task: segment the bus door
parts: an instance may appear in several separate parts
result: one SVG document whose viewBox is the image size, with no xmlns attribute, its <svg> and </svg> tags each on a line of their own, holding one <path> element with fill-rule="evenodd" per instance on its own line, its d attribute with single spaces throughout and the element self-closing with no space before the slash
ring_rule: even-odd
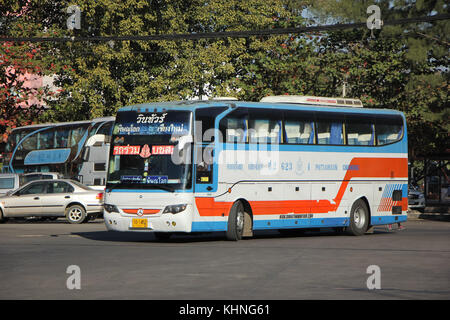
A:
<svg viewBox="0 0 450 320">
<path fill-rule="evenodd" d="M 194 159 L 194 170 L 195 192 L 213 192 L 217 191 L 218 179 L 217 174 L 218 170 L 217 166 L 214 162 L 214 150 L 219 140 L 217 136 L 218 132 L 216 131 L 217 127 L 215 124 L 217 116 L 227 110 L 228 106 L 217 106 L 219 107 L 205 108 L 196 110 L 195 115 L 195 136 Z"/>
<path fill-rule="evenodd" d="M 201 143 L 195 146 L 194 164 L 195 178 L 195 192 L 211 192 L 216 190 L 217 182 L 217 178 L 214 174 L 214 144 L 207 144 Z"/>
</svg>

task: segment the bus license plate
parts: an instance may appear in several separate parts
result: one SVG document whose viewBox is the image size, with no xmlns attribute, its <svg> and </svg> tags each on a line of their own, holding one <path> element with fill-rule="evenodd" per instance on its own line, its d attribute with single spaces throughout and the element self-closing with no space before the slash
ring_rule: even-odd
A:
<svg viewBox="0 0 450 320">
<path fill-rule="evenodd" d="M 134 228 L 148 228 L 148 219 L 133 218 L 131 227 Z"/>
</svg>

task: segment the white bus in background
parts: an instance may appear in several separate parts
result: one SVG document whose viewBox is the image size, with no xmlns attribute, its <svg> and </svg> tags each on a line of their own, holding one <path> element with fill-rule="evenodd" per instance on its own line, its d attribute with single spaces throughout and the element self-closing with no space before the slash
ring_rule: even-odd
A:
<svg viewBox="0 0 450 320">
<path fill-rule="evenodd" d="M 106 171 L 106 166 L 109 149 L 109 144 L 114 117 L 104 117 L 91 120 L 60 123 L 54 123 L 33 125 L 16 128 L 10 134 L 2 157 L 3 161 L 2 172 L 9 173 L 52 172 L 58 172 L 65 177 L 75 179 L 86 185 L 101 189 L 105 187 Z"/>
<path fill-rule="evenodd" d="M 265 97 L 261 102 L 245 102 L 233 100 L 150 103 L 124 107 L 118 111 L 112 135 L 105 198 L 104 220 L 108 230 L 154 232 L 156 237 L 165 238 L 176 232 L 225 232 L 228 239 L 238 240 L 245 236 L 251 236 L 255 230 L 301 231 L 313 228 L 333 227 L 337 230 L 346 230 L 353 235 L 362 235 L 372 226 L 406 222 L 408 179 L 407 135 L 405 117 L 401 112 L 387 109 L 365 109 L 358 99 L 291 96 Z"/>
</svg>

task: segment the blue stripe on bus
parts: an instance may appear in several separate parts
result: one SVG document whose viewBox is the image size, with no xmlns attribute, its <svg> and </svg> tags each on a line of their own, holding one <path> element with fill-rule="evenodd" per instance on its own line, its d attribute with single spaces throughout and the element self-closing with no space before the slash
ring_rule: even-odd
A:
<svg viewBox="0 0 450 320">
<path fill-rule="evenodd" d="M 382 146 L 352 146 L 344 145 L 340 146 L 326 145 L 291 145 L 287 144 L 273 145 L 268 144 L 263 146 L 263 149 L 256 144 L 239 144 L 227 143 L 223 144 L 223 149 L 219 145 L 219 149 L 226 150 L 247 151 L 276 152 L 274 151 L 303 152 L 314 152 L 355 153 L 355 154 L 362 153 L 369 153 L 375 155 L 379 153 L 407 153 L 407 149 L 406 138 L 399 141 L 400 142 Z"/>
<path fill-rule="evenodd" d="M 407 198 L 408 196 L 408 184 L 403 184 L 402 187 L 402 196 L 403 198 Z"/>
<path fill-rule="evenodd" d="M 390 198 L 393 196 L 393 192 L 396 190 L 401 190 L 402 192 L 402 198 L 404 198 L 408 197 L 408 184 L 387 184 L 383 192 L 382 197 L 383 198 Z"/>
<path fill-rule="evenodd" d="M 195 221 L 197 222 L 192 222 L 192 232 L 196 232 L 215 231 L 226 231 L 227 229 L 227 225 L 228 225 L 227 221 Z"/>
<path fill-rule="evenodd" d="M 257 220 L 253 221 L 253 230 L 287 229 L 300 228 L 343 227 L 349 225 L 349 218 L 342 217 L 340 218 L 313 218 L 309 219 L 305 218 L 301 219 Z M 228 223 L 227 221 L 194 221 L 192 224 L 192 232 L 221 231 L 226 231 Z M 407 215 L 399 215 L 397 216 L 375 216 L 371 218 L 371 225 L 384 225 L 407 221 Z"/>
<path fill-rule="evenodd" d="M 382 225 L 391 224 L 399 222 L 403 222 L 407 221 L 407 215 L 392 215 L 388 216 L 375 216 L 371 217 L 371 225 Z"/>
<path fill-rule="evenodd" d="M 341 218 L 313 218 L 309 219 L 305 218 L 299 219 L 290 219 L 268 220 L 255 220 L 253 223 L 253 229 L 256 230 L 272 229 L 293 228 L 300 228 L 329 227 L 333 227 L 348 226 L 349 222 L 348 218 L 343 217 Z"/>
<path fill-rule="evenodd" d="M 110 190 L 104 191 L 108 193 L 113 193 L 117 192 L 118 193 L 172 193 L 169 191 L 158 189 L 112 189 L 114 190 Z M 191 193 L 193 192 L 192 189 L 188 189 L 190 190 L 175 190 L 174 193 Z"/>
</svg>

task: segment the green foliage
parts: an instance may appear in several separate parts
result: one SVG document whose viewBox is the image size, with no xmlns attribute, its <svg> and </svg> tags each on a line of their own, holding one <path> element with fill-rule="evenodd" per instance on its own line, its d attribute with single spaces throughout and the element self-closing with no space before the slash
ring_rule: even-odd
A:
<svg viewBox="0 0 450 320">
<path fill-rule="evenodd" d="M 299 94 L 329 96 L 341 96 L 345 84 L 347 96 L 361 99 L 367 107 L 395 108 L 406 113 L 408 124 L 411 156 L 449 150 L 448 66 L 449 20 L 430 23 L 420 23 L 384 27 L 371 33 L 367 28 L 326 33 L 191 40 L 161 41 L 64 42 L 39 44 L 40 57 L 33 62 L 41 68 L 41 74 L 56 74 L 60 91 L 51 94 L 48 103 L 51 108 L 41 117 L 41 121 L 72 121 L 114 114 L 122 106 L 152 101 L 178 100 L 201 96 L 235 96 L 243 100 L 257 101 L 266 95 L 279 94 Z M 18 12 L 28 2 L 28 12 L 19 16 L 2 15 L 1 34 L 20 36 L 110 36 L 176 34 L 254 30 L 303 26 L 309 23 L 365 22 L 368 16 L 366 9 L 375 1 L 363 0 L 302 0 L 219 0 L 211 1 L 157 0 L 153 1 L 133 0 L 80 0 L 76 3 L 82 10 L 81 30 L 66 30 L 67 7 L 73 3 L 69 1 L 7 1 L 0 5 L 1 12 Z M 439 13 L 448 13 L 449 8 L 443 0 L 423 1 L 395 0 L 378 0 L 382 20 L 416 17 Z M 27 49 L 25 44 L 14 44 Z"/>
<path fill-rule="evenodd" d="M 118 108 L 127 105 L 151 101 L 179 100 L 205 95 L 233 95 L 239 89 L 234 83 L 244 61 L 254 60 L 248 50 L 262 53 L 282 36 L 263 39 L 225 39 L 185 41 L 127 41 L 104 43 L 68 42 L 58 48 L 63 53 L 62 60 L 67 67 L 59 71 L 58 85 L 64 89 L 57 100 L 48 102 L 53 107 L 46 115 L 46 120 L 61 121 L 77 117 L 94 117 L 114 114 Z M 257 0 L 235 0 L 206 2 L 197 0 L 193 1 L 138 1 L 134 0 L 122 1 L 101 1 L 86 0 L 77 2 L 83 12 L 82 29 L 69 32 L 65 31 L 67 35 L 86 36 L 98 35 L 107 36 L 162 34 L 176 34 L 266 29 L 294 23 L 300 19 L 289 12 L 280 0 L 263 1 Z"/>
<path fill-rule="evenodd" d="M 375 63 L 370 66 L 373 72 L 368 77 L 357 83 L 359 90 L 352 90 L 352 96 L 364 98 L 364 94 L 374 101 L 376 105 L 398 109 L 404 112 L 407 117 L 409 133 L 410 156 L 413 160 L 419 155 L 448 152 L 450 148 L 449 137 L 450 130 L 449 113 L 449 66 L 450 20 L 444 20 L 431 23 L 415 23 L 404 25 L 384 26 L 381 31 L 375 31 L 376 38 L 371 41 L 375 44 L 357 53 L 361 57 L 370 53 Z M 446 1 L 442 0 L 423 1 L 397 0 L 380 0 L 375 2 L 381 9 L 381 19 L 385 21 L 404 18 L 422 17 L 431 15 L 449 13 L 450 7 Z M 358 22 L 365 22 L 368 16 L 366 9 L 374 1 L 344 0 L 338 2 L 331 0 L 321 0 L 315 2 L 311 10 L 319 17 L 319 21 L 323 21 L 332 17 L 337 21 Z M 351 41 L 347 33 L 342 39 L 342 44 Z M 370 32 L 366 29 L 361 38 L 369 38 Z M 332 39 L 335 35 L 330 35 L 327 40 Z M 385 45 L 391 41 L 390 47 Z"/>
<path fill-rule="evenodd" d="M 43 44 L 8 41 L 10 42 L 0 42 L 0 141 L 6 141 L 8 135 L 13 128 L 37 122 L 41 111 L 37 105 L 30 105 L 29 98 L 33 97 L 40 101 L 49 93 L 43 88 L 30 88 L 23 85 L 33 75 L 41 76 L 52 73 L 47 66 L 55 60 L 53 47 L 49 44 Z M 47 23 L 54 23 L 51 17 L 53 4 L 49 1 L 8 1 L 0 3 L 0 34 L 19 37 L 38 36 L 44 34 L 43 30 Z M 17 107 L 20 103 L 24 107 Z"/>
</svg>

